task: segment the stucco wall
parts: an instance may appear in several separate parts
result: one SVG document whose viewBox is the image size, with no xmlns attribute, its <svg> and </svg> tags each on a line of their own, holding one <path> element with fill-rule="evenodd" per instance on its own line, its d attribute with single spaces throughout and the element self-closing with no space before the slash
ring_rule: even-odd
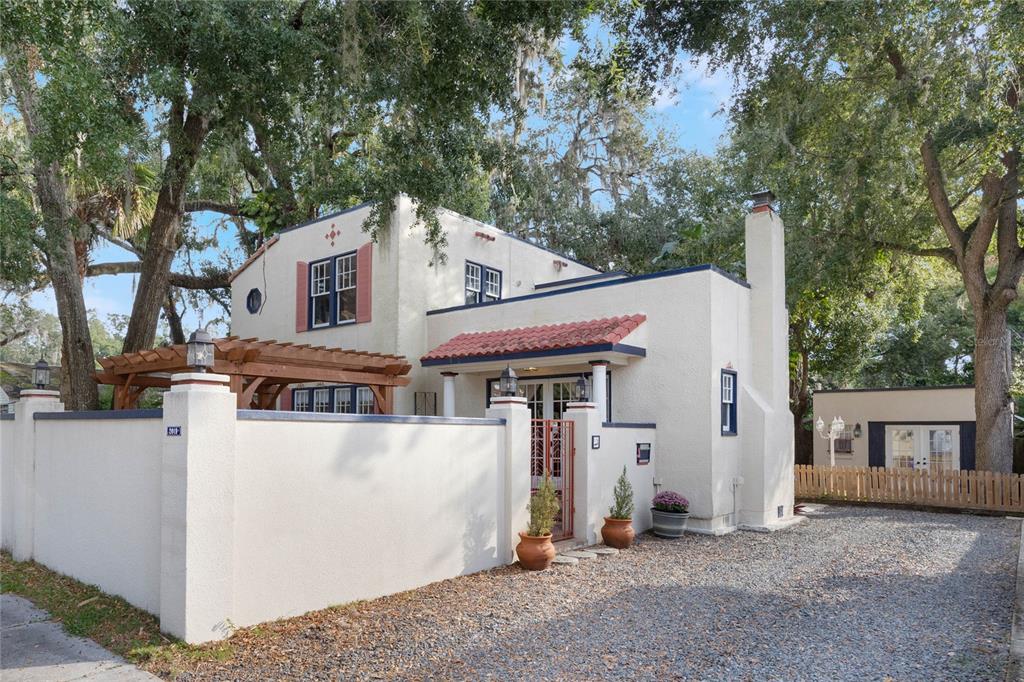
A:
<svg viewBox="0 0 1024 682">
<path fill-rule="evenodd" d="M 709 484 L 712 460 L 721 452 L 739 447 L 721 435 L 718 406 L 719 370 L 730 361 L 742 380 L 750 375 L 745 323 L 736 319 L 745 315 L 750 290 L 717 272 L 705 269 L 625 282 L 494 305 L 446 312 L 427 316 L 429 346 L 433 347 L 462 332 L 513 328 L 640 313 L 648 318 L 638 331 L 643 331 L 647 357 L 630 360 L 628 365 L 612 365 L 612 422 L 657 422 L 660 454 L 655 472 L 664 489 L 675 489 L 691 499 L 693 516 L 709 518 L 721 512 L 713 508 L 713 488 Z M 462 374 L 456 378 L 456 415 L 481 415 L 484 408 L 485 377 L 497 375 L 493 372 L 480 375 Z M 426 368 L 435 375 L 430 389 L 441 393 L 440 367 Z"/>
<path fill-rule="evenodd" d="M 13 414 L 0 418 L 0 546 L 9 551 L 13 548 L 14 518 L 13 514 L 15 477 L 14 476 L 14 427 Z"/>
<path fill-rule="evenodd" d="M 237 423 L 235 551 L 235 624 L 243 625 L 410 589 L 427 583 L 500 565 L 497 544 L 498 506 L 504 498 L 503 426 L 499 424 L 426 424 L 355 422 L 326 418 L 320 421 L 241 420 Z"/>
<path fill-rule="evenodd" d="M 655 492 L 654 482 L 656 466 L 661 453 L 657 444 L 657 428 L 635 427 L 605 427 L 600 430 L 601 446 L 599 450 L 592 451 L 587 455 L 598 465 L 594 474 L 598 477 L 597 494 L 594 511 L 602 517 L 607 514 L 614 500 L 614 488 L 623 466 L 626 466 L 627 476 L 633 488 L 635 508 L 633 518 L 633 525 L 636 532 L 643 532 L 651 527 L 650 505 Z M 636 450 L 638 443 L 649 443 L 651 447 L 651 458 L 649 464 L 637 465 Z"/>
<path fill-rule="evenodd" d="M 161 419 L 60 419 L 36 419 L 34 559 L 53 569 L 117 595 L 148 612 L 160 612 Z"/>
<path fill-rule="evenodd" d="M 820 417 L 825 421 L 826 430 L 834 417 L 841 416 L 851 431 L 858 422 L 862 427 L 862 437 L 853 439 L 853 454 L 836 454 L 836 466 L 868 467 L 868 423 L 872 421 L 897 422 L 903 421 L 908 423 L 932 421 L 962 422 L 975 420 L 974 398 L 975 392 L 973 387 L 952 388 L 828 391 L 819 391 L 814 394 L 814 423 Z M 814 433 L 814 465 L 829 466 L 830 460 L 827 450 L 827 441 Z"/>
</svg>

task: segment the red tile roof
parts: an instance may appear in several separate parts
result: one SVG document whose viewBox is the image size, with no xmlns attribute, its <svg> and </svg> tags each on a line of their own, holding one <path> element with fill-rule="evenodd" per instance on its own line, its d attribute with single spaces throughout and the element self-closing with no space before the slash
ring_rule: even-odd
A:
<svg viewBox="0 0 1024 682">
<path fill-rule="evenodd" d="M 482 332 L 462 333 L 424 355 L 421 361 L 461 359 L 465 358 L 508 355 L 578 347 L 619 342 L 647 319 L 643 313 L 595 320 Z"/>
</svg>

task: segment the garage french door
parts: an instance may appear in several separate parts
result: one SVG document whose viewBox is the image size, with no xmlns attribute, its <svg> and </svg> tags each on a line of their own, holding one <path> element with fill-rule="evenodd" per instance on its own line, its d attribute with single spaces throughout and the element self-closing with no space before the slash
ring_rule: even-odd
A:
<svg viewBox="0 0 1024 682">
<path fill-rule="evenodd" d="M 917 469 L 947 471 L 960 469 L 960 441 L 959 426 L 951 425 L 888 425 L 886 429 L 886 467 L 902 469 Z"/>
</svg>

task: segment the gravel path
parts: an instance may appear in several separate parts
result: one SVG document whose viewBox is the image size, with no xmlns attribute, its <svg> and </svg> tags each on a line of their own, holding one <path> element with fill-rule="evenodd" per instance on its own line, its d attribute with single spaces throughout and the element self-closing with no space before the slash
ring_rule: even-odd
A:
<svg viewBox="0 0 1024 682">
<path fill-rule="evenodd" d="M 533 575 L 512 567 L 445 581 L 408 593 L 316 613 L 238 633 L 232 641 L 235 655 L 226 663 L 205 663 L 180 680 L 355 679 L 442 679 L 859 680 L 1002 680 L 1009 637 L 1020 521 L 999 518 L 853 507 L 827 507 L 798 527 L 775 534 L 736 533 L 717 538 L 692 535 L 672 542 L 645 535 L 627 552 Z"/>
</svg>

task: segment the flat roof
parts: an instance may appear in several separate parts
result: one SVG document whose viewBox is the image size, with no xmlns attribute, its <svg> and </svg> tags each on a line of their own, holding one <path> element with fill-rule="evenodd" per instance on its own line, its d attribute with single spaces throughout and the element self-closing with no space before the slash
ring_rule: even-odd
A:
<svg viewBox="0 0 1024 682">
<path fill-rule="evenodd" d="M 824 389 L 812 391 L 814 395 L 837 393 L 883 392 L 898 391 L 944 390 L 957 389 L 974 389 L 975 385 L 942 385 L 940 386 L 916 386 L 894 387 L 862 388 L 834 389 Z"/>
</svg>

